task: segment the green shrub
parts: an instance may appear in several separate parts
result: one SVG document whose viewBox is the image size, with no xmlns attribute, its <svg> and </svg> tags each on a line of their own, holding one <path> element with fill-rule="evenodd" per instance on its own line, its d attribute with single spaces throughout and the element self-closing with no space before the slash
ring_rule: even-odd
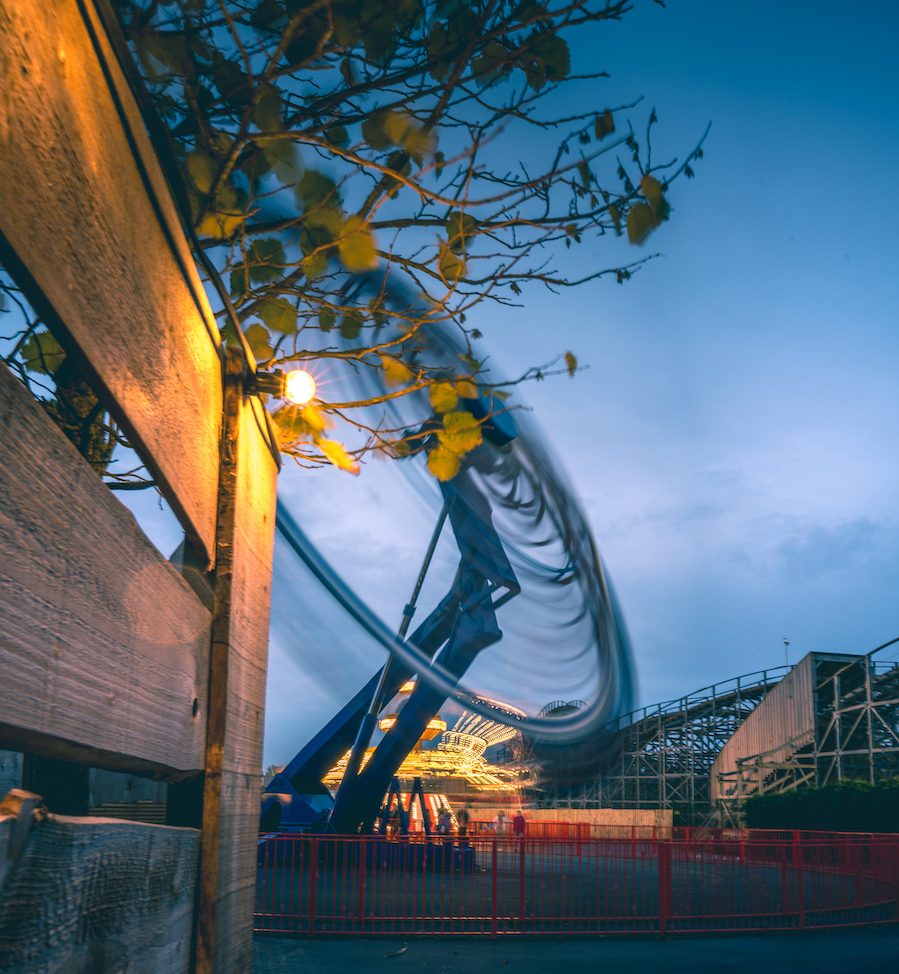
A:
<svg viewBox="0 0 899 974">
<path fill-rule="evenodd" d="M 873 785 L 867 782 L 850 780 L 822 788 L 805 788 L 785 793 L 755 796 L 747 800 L 745 810 L 747 827 L 754 828 L 848 831 L 869 832 L 899 832 L 899 777 L 881 780 Z"/>
</svg>

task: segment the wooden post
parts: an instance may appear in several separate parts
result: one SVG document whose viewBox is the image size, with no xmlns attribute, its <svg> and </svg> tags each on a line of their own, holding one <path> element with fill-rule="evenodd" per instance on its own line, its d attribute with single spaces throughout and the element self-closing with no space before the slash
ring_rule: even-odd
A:
<svg viewBox="0 0 899 974">
<path fill-rule="evenodd" d="M 261 756 L 277 464 L 260 430 L 259 404 L 245 399 L 243 360 L 233 352 L 226 357 L 222 451 L 216 537 L 216 572 L 212 625 L 196 958 L 196 974 L 237 974 L 251 969 L 252 928 L 261 774 Z"/>
</svg>

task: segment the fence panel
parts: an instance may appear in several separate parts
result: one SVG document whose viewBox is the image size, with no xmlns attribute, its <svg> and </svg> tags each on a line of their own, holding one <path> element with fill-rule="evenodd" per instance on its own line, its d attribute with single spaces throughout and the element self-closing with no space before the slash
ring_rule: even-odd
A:
<svg viewBox="0 0 899 974">
<path fill-rule="evenodd" d="M 304 836 L 271 834 L 259 837 L 256 930 L 314 935 L 517 934 L 683 933 L 794 929 L 890 921 L 897 919 L 899 837 L 868 845 L 849 845 L 844 840 L 746 841 L 742 835 L 710 840 L 684 833 L 678 840 L 583 839 L 567 840 L 476 835 L 465 838 Z"/>
</svg>

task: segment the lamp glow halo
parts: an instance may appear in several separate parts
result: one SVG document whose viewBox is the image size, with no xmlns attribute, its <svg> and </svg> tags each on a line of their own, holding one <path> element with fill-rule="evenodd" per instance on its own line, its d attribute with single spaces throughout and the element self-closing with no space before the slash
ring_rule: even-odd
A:
<svg viewBox="0 0 899 974">
<path fill-rule="evenodd" d="M 512 712 L 500 714 L 484 700 L 484 691 L 468 688 L 410 642 L 403 642 L 344 581 L 305 534 L 280 501 L 276 523 L 283 538 L 336 601 L 383 648 L 441 694 L 480 716 L 505 723 L 531 738 L 560 742 L 584 740 L 633 708 L 634 677 L 629 640 L 615 593 L 597 550 L 586 517 L 539 432 L 513 392 L 496 418 L 497 425 L 514 431 L 514 438 L 500 446 L 486 441 L 468 456 L 468 471 L 491 508 L 493 526 L 521 584 L 521 594 L 498 610 L 498 620 L 507 636 L 501 645 L 515 644 L 515 622 L 528 633 L 533 651 L 533 634 L 545 628 L 548 638 L 542 649 L 521 660 L 521 666 L 544 667 L 548 679 L 565 666 L 587 672 L 594 692 L 584 708 L 560 716 L 519 716 Z M 426 323 L 414 337 L 422 361 L 457 377 L 465 373 L 465 347 L 447 332 L 452 325 Z M 383 423 L 390 428 L 416 428 L 432 413 L 426 390 L 394 399 L 379 407 Z M 421 303 L 402 288 L 375 273 L 351 281 L 354 301 L 368 293 L 387 295 L 387 304 L 401 313 L 421 315 Z M 403 470 L 437 517 L 442 501 L 439 486 L 426 470 L 424 455 L 393 463 Z M 363 399 L 386 391 L 380 383 L 380 371 L 366 369 L 352 375 L 352 394 Z M 500 381 L 481 370 L 478 381 Z"/>
</svg>

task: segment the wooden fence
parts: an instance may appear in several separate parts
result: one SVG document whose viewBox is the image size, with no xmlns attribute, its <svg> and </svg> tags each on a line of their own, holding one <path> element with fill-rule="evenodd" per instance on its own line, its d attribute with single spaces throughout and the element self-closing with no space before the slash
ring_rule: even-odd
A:
<svg viewBox="0 0 899 974">
<path fill-rule="evenodd" d="M 126 772 L 168 782 L 169 827 L 40 813 L 26 795 L 13 793 L 0 809 L 0 970 L 11 971 L 246 972 L 250 968 L 277 453 L 260 401 L 244 393 L 245 377 L 256 363 L 224 350 L 170 196 L 137 108 L 91 0 L 0 0 L 0 260 L 69 355 L 77 356 L 94 388 L 144 460 L 208 574 L 214 600 L 210 611 L 174 566 L 164 559 L 48 415 L 4 365 L 0 370 L 0 748 L 23 753 L 31 785 L 42 784 L 51 814 L 56 792 L 77 798 L 89 768 Z"/>
</svg>

